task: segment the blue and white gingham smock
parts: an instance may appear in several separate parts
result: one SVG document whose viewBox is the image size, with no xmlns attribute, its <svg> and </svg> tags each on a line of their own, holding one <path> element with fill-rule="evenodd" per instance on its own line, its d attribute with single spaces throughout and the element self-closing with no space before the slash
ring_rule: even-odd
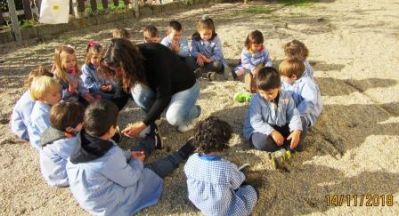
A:
<svg viewBox="0 0 399 216">
<path fill-rule="evenodd" d="M 240 171 L 238 169 L 236 165 L 217 156 L 203 155 L 196 153 L 189 158 L 184 168 L 184 171 L 187 177 L 187 182 L 189 197 L 190 201 L 206 216 L 237 216 L 250 215 L 257 201 L 257 195 L 255 189 L 249 185 L 240 186 L 245 179 L 245 175 Z"/>
</svg>

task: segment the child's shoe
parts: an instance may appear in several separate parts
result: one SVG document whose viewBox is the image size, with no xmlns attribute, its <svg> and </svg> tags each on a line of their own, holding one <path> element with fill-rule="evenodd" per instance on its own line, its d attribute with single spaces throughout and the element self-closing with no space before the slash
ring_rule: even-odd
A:
<svg viewBox="0 0 399 216">
<path fill-rule="evenodd" d="M 252 98 L 252 94 L 247 92 L 238 92 L 240 93 L 236 93 L 234 96 L 234 100 L 237 102 L 242 103 L 246 102 L 250 102 Z"/>
<path fill-rule="evenodd" d="M 288 160 L 292 158 L 292 152 L 285 149 L 281 149 L 272 153 L 271 152 L 271 156 L 272 164 L 275 169 L 279 169 L 284 167 L 284 165 Z"/>
<path fill-rule="evenodd" d="M 196 149 L 195 145 L 193 143 L 193 137 L 190 137 L 184 145 L 177 151 L 180 156 L 185 160 L 188 159 L 191 154 L 193 154 Z"/>
</svg>

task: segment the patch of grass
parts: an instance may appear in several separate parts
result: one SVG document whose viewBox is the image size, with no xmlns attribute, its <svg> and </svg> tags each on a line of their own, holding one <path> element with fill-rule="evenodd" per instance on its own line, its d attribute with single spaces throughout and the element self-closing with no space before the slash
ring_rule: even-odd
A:
<svg viewBox="0 0 399 216">
<path fill-rule="evenodd" d="M 33 20 L 23 20 L 19 22 L 21 23 L 20 26 L 22 29 L 32 28 L 36 23 L 37 25 L 37 22 Z"/>
<path fill-rule="evenodd" d="M 317 3 L 317 0 L 277 0 L 277 2 L 283 4 L 287 6 L 292 6 L 305 7 L 309 7 L 313 6 L 316 1 Z"/>
<path fill-rule="evenodd" d="M 272 11 L 272 9 L 268 7 L 264 6 L 256 5 L 258 6 L 250 6 L 250 7 L 243 10 L 244 13 L 253 14 L 270 14 Z"/>
</svg>

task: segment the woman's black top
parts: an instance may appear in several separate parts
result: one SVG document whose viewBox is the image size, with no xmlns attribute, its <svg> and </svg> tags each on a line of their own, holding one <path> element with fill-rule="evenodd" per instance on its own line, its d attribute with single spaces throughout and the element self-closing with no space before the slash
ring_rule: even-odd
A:
<svg viewBox="0 0 399 216">
<path fill-rule="evenodd" d="M 143 122 L 148 125 L 154 122 L 161 114 L 167 106 L 168 106 L 172 96 L 176 93 L 190 88 L 195 84 L 196 80 L 194 73 L 190 70 L 188 65 L 179 58 L 179 56 L 172 52 L 169 48 L 157 43 L 147 43 L 145 44 L 139 44 L 138 47 L 144 58 L 144 66 L 147 84 L 155 93 L 155 100 L 152 106 L 147 113 Z"/>
</svg>

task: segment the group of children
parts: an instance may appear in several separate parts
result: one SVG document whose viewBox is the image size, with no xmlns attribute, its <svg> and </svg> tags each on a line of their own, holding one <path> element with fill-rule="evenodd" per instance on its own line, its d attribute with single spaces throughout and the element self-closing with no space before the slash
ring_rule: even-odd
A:
<svg viewBox="0 0 399 216">
<path fill-rule="evenodd" d="M 29 142 L 39 152 L 41 172 L 49 186 L 68 187 L 82 208 L 95 215 L 130 215 L 158 202 L 163 188 L 162 178 L 170 174 L 185 160 L 184 172 L 187 178 L 188 198 L 204 215 L 250 215 L 256 203 L 258 196 L 256 189 L 245 182 L 245 175 L 236 165 L 222 158 L 221 153 L 227 146 L 232 130 L 228 123 L 215 117 L 209 117 L 197 124 L 194 134 L 179 150 L 162 159 L 146 164 L 142 163 L 162 142 L 155 126 L 151 126 L 150 132 L 143 136 L 135 147 L 129 150 L 122 150 L 118 145 L 119 134 L 117 124 L 118 113 L 123 107 L 129 97 L 122 90 L 120 81 L 100 66 L 104 51 L 99 43 L 92 40 L 87 44 L 85 64 L 79 69 L 77 62 L 75 49 L 67 44 L 56 48 L 51 72 L 42 67 L 35 68 L 29 75 L 25 84 L 27 90 L 15 105 L 11 119 L 11 129 L 19 137 Z M 232 71 L 235 78 L 244 80 L 248 92 L 237 96 L 237 100 L 251 100 L 244 122 L 243 135 L 254 148 L 270 152 L 281 151 L 288 153 L 303 150 L 303 142 L 308 128 L 314 125 L 322 109 L 320 91 L 313 78 L 313 70 L 307 60 L 308 50 L 302 42 L 294 40 L 284 46 L 285 58 L 280 64 L 278 70 L 274 69 L 269 53 L 265 46 L 262 33 L 256 29 L 247 36 L 241 56 L 241 63 Z M 213 20 L 204 16 L 197 24 L 197 32 L 192 35 L 191 50 L 186 39 L 182 38 L 182 25 L 174 20 L 169 23 L 168 35 L 161 40 L 154 26 L 147 26 L 144 30 L 144 41 L 152 43 L 159 42 L 168 47 L 190 66 L 193 72 L 201 76 L 214 80 L 219 76 L 225 76 L 228 65 L 224 59 L 220 40 L 215 31 Z M 112 31 L 113 37 L 129 38 L 128 32 L 122 28 Z"/>
</svg>

